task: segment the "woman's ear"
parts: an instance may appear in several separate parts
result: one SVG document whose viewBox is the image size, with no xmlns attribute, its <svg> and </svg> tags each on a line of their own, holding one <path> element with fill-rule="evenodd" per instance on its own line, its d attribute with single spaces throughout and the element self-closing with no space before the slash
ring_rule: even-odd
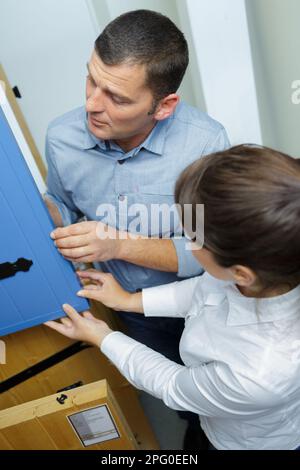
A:
<svg viewBox="0 0 300 470">
<path fill-rule="evenodd" d="M 253 270 L 247 267 L 240 265 L 235 265 L 230 268 L 229 268 L 231 272 L 236 284 L 240 286 L 247 287 L 249 287 L 256 283 L 257 277 L 257 276 Z"/>
</svg>

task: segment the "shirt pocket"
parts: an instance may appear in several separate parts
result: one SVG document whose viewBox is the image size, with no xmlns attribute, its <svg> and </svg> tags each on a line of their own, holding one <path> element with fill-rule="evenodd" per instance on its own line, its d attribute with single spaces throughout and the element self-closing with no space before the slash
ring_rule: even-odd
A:
<svg viewBox="0 0 300 470">
<path fill-rule="evenodd" d="M 175 186 L 175 182 L 165 182 L 167 183 L 152 184 L 140 186 L 140 194 L 145 195 L 151 195 L 160 197 L 169 196 L 173 198 L 174 201 Z"/>
<path fill-rule="evenodd" d="M 84 215 L 89 220 L 98 220 L 108 224 L 108 225 L 115 226 L 115 198 L 114 194 L 105 194 L 100 191 L 96 194 L 83 194 L 79 192 L 74 195 L 73 199 L 76 206 Z"/>
<path fill-rule="evenodd" d="M 171 238 L 180 225 L 178 212 L 175 203 L 174 193 L 175 187 L 175 182 L 167 183 L 161 183 L 154 185 L 146 185 L 140 186 L 138 198 L 141 205 L 146 209 L 142 209 L 147 211 L 148 219 L 148 236 L 155 238 Z"/>
</svg>

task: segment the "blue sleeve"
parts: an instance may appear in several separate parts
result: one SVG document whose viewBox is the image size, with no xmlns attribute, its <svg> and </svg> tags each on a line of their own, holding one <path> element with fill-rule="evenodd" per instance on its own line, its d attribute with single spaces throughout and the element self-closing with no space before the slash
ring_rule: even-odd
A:
<svg viewBox="0 0 300 470">
<path fill-rule="evenodd" d="M 193 251 L 187 249 L 186 246 L 190 241 L 184 237 L 182 238 L 173 238 L 172 240 L 174 244 L 176 250 L 178 261 L 178 271 L 177 273 L 178 277 L 186 278 L 195 276 L 203 273 L 203 269 L 201 265 L 193 255 Z"/>
<path fill-rule="evenodd" d="M 83 215 L 76 207 L 62 184 L 56 164 L 55 159 L 54 152 L 52 148 L 50 139 L 47 134 L 46 143 L 46 158 L 48 167 L 47 184 L 47 191 L 45 195 L 49 200 L 55 204 L 59 211 L 61 215 L 64 226 L 70 225 L 77 222 Z"/>
<path fill-rule="evenodd" d="M 184 278 L 188 277 L 192 277 L 203 273 L 203 268 L 193 255 L 193 251 L 187 249 L 186 244 L 190 242 L 185 238 L 172 239 L 176 250 L 178 261 L 178 271 L 177 275 Z M 207 155 L 219 151 L 225 150 L 230 147 L 230 143 L 225 129 L 222 126 L 216 137 L 214 135 L 214 139 L 208 140 L 207 145 L 205 146 L 202 156 Z"/>
<path fill-rule="evenodd" d="M 222 127 L 218 134 L 217 135 L 213 140 L 209 140 L 206 145 L 203 152 L 202 156 L 207 155 L 220 151 L 226 150 L 230 147 L 230 143 L 226 130 Z"/>
</svg>

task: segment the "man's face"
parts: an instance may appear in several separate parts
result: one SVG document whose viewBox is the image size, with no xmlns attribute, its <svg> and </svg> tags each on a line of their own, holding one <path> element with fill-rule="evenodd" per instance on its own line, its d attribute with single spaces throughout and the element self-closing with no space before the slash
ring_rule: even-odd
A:
<svg viewBox="0 0 300 470">
<path fill-rule="evenodd" d="M 151 128 L 155 122 L 153 115 L 147 114 L 153 109 L 153 96 L 150 90 L 145 84 L 146 77 L 145 72 L 145 67 L 142 65 L 129 65 L 124 64 L 112 66 L 105 65 L 94 50 L 88 66 L 89 73 L 87 78 L 86 89 L 86 110 L 88 114 L 88 125 L 91 132 L 98 138 L 104 140 L 124 140 L 143 133 Z"/>
</svg>

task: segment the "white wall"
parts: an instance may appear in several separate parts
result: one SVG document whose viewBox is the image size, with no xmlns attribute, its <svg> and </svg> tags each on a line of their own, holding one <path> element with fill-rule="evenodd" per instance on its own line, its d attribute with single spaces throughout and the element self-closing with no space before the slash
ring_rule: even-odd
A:
<svg viewBox="0 0 300 470">
<path fill-rule="evenodd" d="M 242 89 L 223 79 L 235 73 L 232 66 L 232 58 L 240 64 L 242 59 L 233 50 L 231 61 L 225 60 L 222 41 L 219 50 L 214 48 L 217 40 L 215 30 L 220 9 L 213 10 L 212 5 L 217 0 L 9 0 L 0 0 L 0 60 L 4 67 L 12 86 L 18 85 L 23 96 L 19 102 L 34 138 L 42 155 L 44 155 L 44 141 L 47 124 L 56 116 L 84 103 L 85 63 L 89 58 L 95 38 L 109 21 L 125 11 L 141 8 L 151 9 L 167 15 L 183 30 L 189 43 L 191 63 L 180 91 L 182 98 L 189 103 L 209 112 L 227 126 L 226 112 L 236 116 L 231 121 L 239 140 L 245 140 L 249 133 L 247 127 L 253 124 L 248 118 L 249 114 L 245 103 L 245 121 L 240 122 L 241 108 L 236 107 L 236 91 Z M 300 134 L 299 130 L 300 106 L 291 103 L 292 82 L 300 79 L 299 59 L 300 43 L 299 25 L 300 0 L 246 0 L 247 15 L 254 68 L 263 143 L 300 157 Z M 233 4 L 244 0 L 218 0 L 221 6 L 228 1 L 227 16 L 232 19 L 231 10 Z M 220 36 L 227 39 L 226 24 L 219 23 Z M 219 84 L 219 88 L 208 92 L 213 82 Z M 216 99 L 218 93 L 223 94 L 224 100 Z M 205 57 L 211 57 L 209 68 Z M 189 5 L 193 5 L 193 16 Z M 237 36 L 237 46 L 241 45 Z M 203 33 L 207 28 L 207 37 Z M 244 79 L 247 85 L 247 73 Z M 214 98 L 217 102 L 212 106 Z"/>
<path fill-rule="evenodd" d="M 300 46 L 300 0 L 247 0 L 247 8 L 254 62 L 264 143 L 270 146 L 275 147 L 300 158 L 300 133 L 299 129 L 300 117 L 300 105 L 293 104 L 291 100 L 292 91 L 291 85 L 294 80 L 300 80 L 300 68 L 299 64 Z"/>
<path fill-rule="evenodd" d="M 55 117 L 85 103 L 85 89 L 86 63 L 90 56 L 97 33 L 95 26 L 92 20 L 85 0 L 0 0 L 0 60 L 7 74 L 12 86 L 18 85 L 23 98 L 18 101 L 42 156 L 44 156 L 44 142 L 46 129 L 49 122 Z"/>
<path fill-rule="evenodd" d="M 41 194 L 45 194 L 46 187 L 31 151 L 25 139 L 11 107 L 7 99 L 5 91 L 5 83 L 0 81 L 0 105 L 8 123 L 12 131 L 20 149 L 35 181 L 39 190 Z"/>
<path fill-rule="evenodd" d="M 252 59 L 244 0 L 186 0 L 192 33 L 196 51 L 199 72 L 201 76 L 204 96 L 208 114 L 222 123 L 227 131 L 231 144 L 244 143 L 244 142 L 261 144 L 261 134 Z"/>
</svg>

